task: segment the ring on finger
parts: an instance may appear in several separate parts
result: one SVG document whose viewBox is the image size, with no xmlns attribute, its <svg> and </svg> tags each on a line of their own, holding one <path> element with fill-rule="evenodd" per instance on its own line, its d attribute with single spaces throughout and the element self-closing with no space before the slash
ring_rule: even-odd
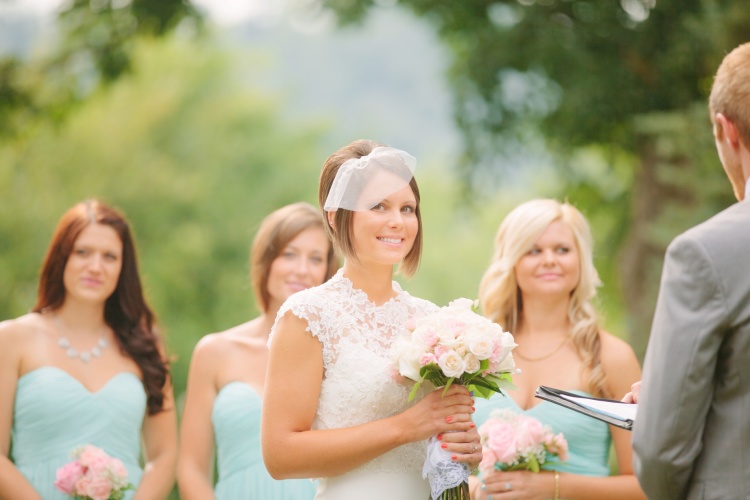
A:
<svg viewBox="0 0 750 500">
<path fill-rule="evenodd" d="M 505 490 L 508 491 L 512 489 L 511 484 L 510 482 L 506 482 L 505 485 Z"/>
<path fill-rule="evenodd" d="M 477 447 L 476 443 L 473 443 L 472 446 L 470 453 L 472 453 L 476 452 L 477 448 Z"/>
</svg>

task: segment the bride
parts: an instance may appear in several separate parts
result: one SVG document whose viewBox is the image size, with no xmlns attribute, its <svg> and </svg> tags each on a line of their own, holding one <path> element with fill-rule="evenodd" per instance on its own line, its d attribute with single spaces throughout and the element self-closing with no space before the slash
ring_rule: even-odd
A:
<svg viewBox="0 0 750 500">
<path fill-rule="evenodd" d="M 443 395 L 442 388 L 421 394 L 416 403 L 407 403 L 410 387 L 394 380 L 389 349 L 408 320 L 437 310 L 431 302 L 408 295 L 393 279 L 393 266 L 399 264 L 400 273 L 410 277 L 419 265 L 422 243 L 419 190 L 413 175 L 415 159 L 407 153 L 366 140 L 358 140 L 338 150 L 326 160 L 320 176 L 319 199 L 333 243 L 346 260 L 342 268 L 326 284 L 293 294 L 280 309 L 269 341 L 270 354 L 263 405 L 261 430 L 264 461 L 269 472 L 274 478 L 319 478 L 316 500 L 372 499 L 407 500 L 429 499 L 430 489 L 422 474 L 427 438 L 437 435 L 454 460 L 475 467 L 481 460 L 481 445 L 472 419 L 473 399 L 465 387 L 453 386 Z"/>
</svg>

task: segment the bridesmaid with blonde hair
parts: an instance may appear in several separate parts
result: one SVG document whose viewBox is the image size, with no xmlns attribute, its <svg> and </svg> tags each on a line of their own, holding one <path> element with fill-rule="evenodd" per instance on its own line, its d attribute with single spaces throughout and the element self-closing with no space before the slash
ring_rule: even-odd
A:
<svg viewBox="0 0 750 500">
<path fill-rule="evenodd" d="M 249 498 L 283 500 L 305 500 L 313 498 L 315 489 L 313 482 L 308 479 L 277 481 L 268 474 L 262 461 L 260 443 L 260 415 L 268 355 L 267 340 L 277 312 L 285 300 L 298 291 L 321 284 L 337 270 L 338 263 L 324 228 L 322 216 L 309 203 L 296 203 L 278 209 L 263 220 L 252 245 L 250 260 L 252 285 L 261 314 L 256 318 L 226 331 L 205 336 L 195 348 L 189 374 L 186 400 L 182 421 L 182 436 L 178 472 L 178 484 L 182 499 L 228 499 Z M 213 489 L 212 463 L 215 450 L 218 463 L 218 482 Z"/>
<path fill-rule="evenodd" d="M 497 472 L 471 481 L 473 499 L 617 499 L 645 498 L 633 473 L 631 437 L 629 432 L 534 397 L 536 387 L 546 385 L 585 395 L 620 399 L 629 391 L 632 383 L 640 379 L 640 367 L 632 349 L 627 343 L 602 329 L 593 304 L 599 280 L 593 261 L 593 246 L 589 226 L 581 212 L 571 205 L 550 199 L 537 199 L 523 203 L 509 213 L 498 228 L 492 260 L 481 281 L 479 297 L 484 314 L 512 333 L 518 345 L 513 352 L 516 365 L 522 372 L 513 378 L 518 389 L 477 402 L 474 418 L 479 427 L 495 409 L 505 408 L 534 417 L 565 437 L 569 446 L 569 459 L 565 462 L 550 461 L 541 474 L 523 471 Z M 610 476 L 609 455 L 613 441 L 619 471 L 617 476 Z"/>
</svg>

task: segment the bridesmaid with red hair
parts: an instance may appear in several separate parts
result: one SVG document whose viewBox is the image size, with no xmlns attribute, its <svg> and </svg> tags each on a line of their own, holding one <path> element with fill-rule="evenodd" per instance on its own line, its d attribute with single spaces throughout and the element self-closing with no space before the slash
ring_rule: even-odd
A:
<svg viewBox="0 0 750 500">
<path fill-rule="evenodd" d="M 123 462 L 135 489 L 127 492 L 125 498 L 166 498 L 173 487 L 177 452 L 177 427 L 168 364 L 155 325 L 155 316 L 144 297 L 130 225 L 120 212 L 98 200 L 87 200 L 74 206 L 63 215 L 55 231 L 42 266 L 37 301 L 30 314 L 0 323 L 0 498 L 60 499 L 68 498 L 54 487 L 57 469 L 71 460 L 70 453 L 78 446 L 93 445 Z"/>
</svg>

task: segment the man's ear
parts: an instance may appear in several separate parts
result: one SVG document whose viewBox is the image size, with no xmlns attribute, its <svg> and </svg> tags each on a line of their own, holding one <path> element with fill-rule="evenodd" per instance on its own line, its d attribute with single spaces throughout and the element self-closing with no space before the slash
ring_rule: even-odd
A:
<svg viewBox="0 0 750 500">
<path fill-rule="evenodd" d="M 721 113 L 717 113 L 715 117 L 714 130 L 714 135 L 717 141 L 722 142 L 727 142 L 731 147 L 735 149 L 739 147 L 739 134 L 737 128 L 733 122 Z"/>
</svg>

